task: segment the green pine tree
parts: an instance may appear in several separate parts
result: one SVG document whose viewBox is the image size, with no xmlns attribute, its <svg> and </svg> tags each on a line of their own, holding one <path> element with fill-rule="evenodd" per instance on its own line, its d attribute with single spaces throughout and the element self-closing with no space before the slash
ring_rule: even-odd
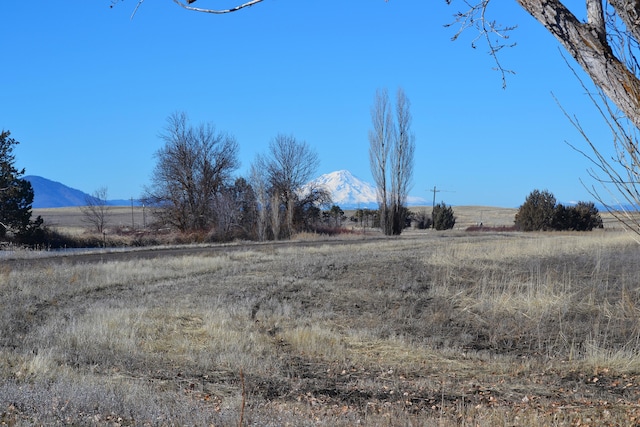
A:
<svg viewBox="0 0 640 427">
<path fill-rule="evenodd" d="M 452 229 L 455 225 L 456 219 L 454 215 L 454 212 L 451 206 L 448 206 L 443 202 L 439 204 L 434 206 L 433 211 L 433 222 L 435 230 L 445 230 Z"/>
<path fill-rule="evenodd" d="M 537 231 L 553 229 L 554 215 L 555 214 L 556 202 L 555 196 L 547 190 L 540 191 L 536 189 L 528 195 L 524 203 L 520 207 L 515 217 L 515 222 L 518 228 L 523 231 Z"/>
<path fill-rule="evenodd" d="M 0 237 L 5 237 L 8 232 L 18 235 L 25 234 L 29 229 L 31 224 L 31 212 L 34 194 L 31 183 L 21 178 L 26 173 L 24 169 L 19 170 L 14 166 L 15 158 L 13 151 L 14 148 L 19 142 L 10 137 L 10 132 L 2 130 L 0 133 Z"/>
</svg>

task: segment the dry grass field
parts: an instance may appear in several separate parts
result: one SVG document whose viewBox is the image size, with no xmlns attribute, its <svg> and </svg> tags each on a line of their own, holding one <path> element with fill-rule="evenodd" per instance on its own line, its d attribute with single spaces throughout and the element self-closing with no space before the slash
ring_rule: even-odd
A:
<svg viewBox="0 0 640 427">
<path fill-rule="evenodd" d="M 82 232 L 91 226 L 83 220 L 85 219 L 80 207 L 68 207 L 66 208 L 47 208 L 33 209 L 32 213 L 33 217 L 42 216 L 47 226 L 74 233 Z M 152 213 L 150 209 L 137 206 L 114 206 L 109 208 L 107 216 L 107 228 L 124 228 L 124 227 L 137 229 L 142 228 L 146 225 L 151 223 L 153 219 Z"/>
<path fill-rule="evenodd" d="M 493 227 L 512 226 L 517 209 L 513 208 L 507 208 L 480 206 L 453 206 L 456 219 L 456 229 L 462 229 L 482 223 L 485 227 Z M 33 213 L 34 217 L 40 215 L 48 226 L 75 234 L 86 231 L 89 225 L 83 221 L 83 215 L 79 207 L 64 208 L 34 209 Z M 120 228 L 128 228 L 139 229 L 153 222 L 153 215 L 151 210 L 140 207 L 120 206 L 109 209 L 107 229 Z M 603 212 L 602 216 L 605 228 L 612 229 L 620 229 L 620 225 L 609 213 Z M 412 207 L 409 209 L 416 212 L 420 211 L 431 212 L 431 206 L 426 207 Z M 354 215 L 355 211 L 348 210 L 344 213 L 347 218 Z M 357 228 L 356 223 L 351 223 L 347 220 L 344 226 Z"/>
<path fill-rule="evenodd" d="M 249 244 L 230 251 L 213 251 L 199 255 L 78 263 L 53 258 L 51 262 L 20 262 L 0 264 L 0 425 L 48 425 L 381 426 L 442 426 L 637 425 L 640 421 L 640 273 L 637 244 L 625 233 L 612 231 L 585 233 L 491 233 L 412 231 L 392 239 L 355 236 L 301 246 Z"/>
<path fill-rule="evenodd" d="M 457 228 L 465 228 L 482 222 L 485 226 L 509 226 L 513 224 L 516 209 L 479 206 L 459 206 L 454 207 L 457 220 Z M 77 233 L 82 231 L 90 226 L 83 221 L 83 215 L 79 207 L 69 207 L 67 208 L 45 208 L 33 210 L 33 216 L 42 216 L 48 226 Z M 153 221 L 152 211 L 141 207 L 119 206 L 110 208 L 107 218 L 108 228 L 119 228 L 124 227 L 141 228 Z M 410 210 L 431 212 L 431 207 L 412 207 Z M 355 211 L 348 210 L 344 213 L 347 218 L 354 215 Z M 346 225 L 352 226 L 347 220 Z"/>
</svg>

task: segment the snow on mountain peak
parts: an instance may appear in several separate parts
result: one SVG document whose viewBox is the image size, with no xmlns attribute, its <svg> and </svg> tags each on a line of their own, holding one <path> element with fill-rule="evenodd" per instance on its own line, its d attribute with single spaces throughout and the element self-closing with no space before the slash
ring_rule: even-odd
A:
<svg viewBox="0 0 640 427">
<path fill-rule="evenodd" d="M 374 209 L 378 207 L 377 198 L 377 191 L 375 186 L 356 177 L 349 170 L 340 170 L 322 175 L 308 183 L 303 188 L 308 186 L 323 187 L 327 189 L 331 195 L 333 203 L 344 209 L 367 208 Z M 407 196 L 407 204 L 411 206 L 427 205 L 428 201 L 421 197 Z"/>
<path fill-rule="evenodd" d="M 347 170 L 340 170 L 325 174 L 320 176 L 306 185 L 322 186 L 330 192 L 334 204 L 338 205 L 343 208 L 372 207 L 377 206 L 376 188 L 370 183 L 363 181 L 356 177 Z"/>
</svg>

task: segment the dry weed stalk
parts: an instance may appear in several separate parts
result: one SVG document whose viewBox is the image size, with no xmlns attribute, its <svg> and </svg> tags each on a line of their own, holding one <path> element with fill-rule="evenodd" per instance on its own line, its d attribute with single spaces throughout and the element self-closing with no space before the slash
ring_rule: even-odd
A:
<svg viewBox="0 0 640 427">
<path fill-rule="evenodd" d="M 244 415 L 246 400 L 246 396 L 245 381 L 243 371 L 241 367 L 240 370 L 240 376 L 242 388 L 242 398 L 238 426 L 241 427 L 244 425 Z"/>
</svg>

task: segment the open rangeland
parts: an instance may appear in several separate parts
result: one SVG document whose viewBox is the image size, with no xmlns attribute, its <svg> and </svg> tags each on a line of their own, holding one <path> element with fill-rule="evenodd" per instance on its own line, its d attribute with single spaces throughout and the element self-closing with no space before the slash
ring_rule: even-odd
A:
<svg viewBox="0 0 640 427">
<path fill-rule="evenodd" d="M 456 219 L 455 229 L 464 229 L 482 224 L 486 227 L 512 227 L 517 209 L 513 208 L 490 207 L 486 206 L 453 206 Z M 138 206 L 115 206 L 109 208 L 106 215 L 106 230 L 108 234 L 117 230 L 126 229 L 139 230 L 145 228 L 154 227 L 154 217 L 152 209 Z M 47 226 L 75 235 L 89 231 L 91 227 L 85 220 L 80 207 L 33 209 L 33 216 L 42 216 Z M 610 214 L 604 211 L 601 215 L 606 229 L 621 229 L 620 223 Z M 348 220 L 355 214 L 355 210 L 346 210 L 342 226 L 349 228 L 358 229 L 358 224 Z M 418 206 L 408 208 L 415 213 L 424 212 L 430 216 L 432 206 Z"/>
<path fill-rule="evenodd" d="M 32 217 L 42 216 L 46 226 L 74 234 L 89 230 L 92 225 L 88 222 L 80 207 L 66 207 L 64 208 L 41 208 L 32 210 Z M 105 220 L 107 231 L 124 228 L 139 229 L 143 228 L 153 222 L 153 213 L 151 209 L 138 206 L 110 206 L 106 209 Z"/>
<path fill-rule="evenodd" d="M 445 426 L 634 425 L 640 422 L 640 272 L 637 245 L 628 234 L 612 231 L 585 233 L 487 233 L 411 231 L 398 238 L 373 238 L 356 235 L 335 240 L 277 244 L 239 244 L 185 253 L 170 253 L 151 259 L 134 255 L 97 258 L 24 258 L 0 264 L 0 425 L 80 425 L 349 426 L 356 425 Z"/>
</svg>

